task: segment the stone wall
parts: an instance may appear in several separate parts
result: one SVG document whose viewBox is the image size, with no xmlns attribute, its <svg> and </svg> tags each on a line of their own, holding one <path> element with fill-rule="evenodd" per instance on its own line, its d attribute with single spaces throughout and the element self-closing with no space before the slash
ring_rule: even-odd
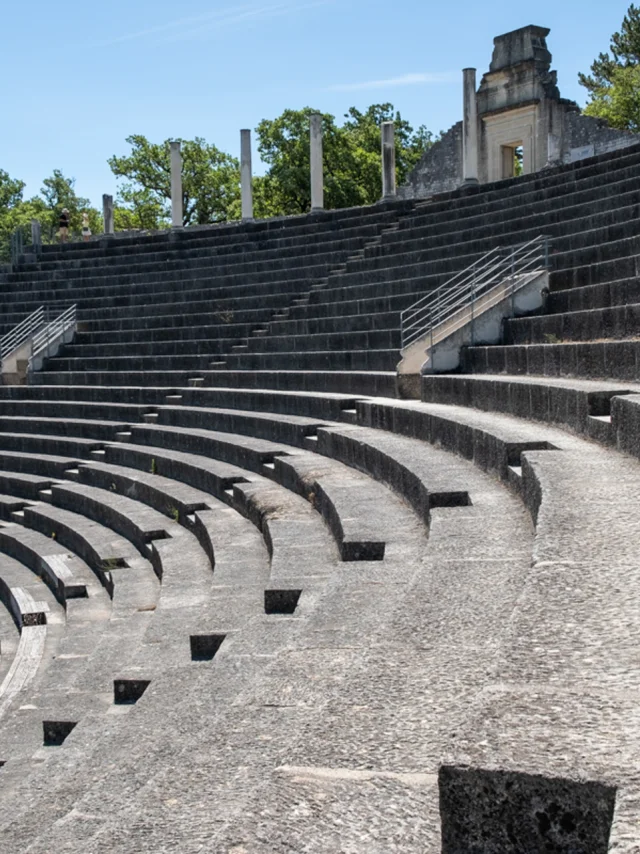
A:
<svg viewBox="0 0 640 854">
<path fill-rule="evenodd" d="M 409 175 L 406 184 L 398 188 L 398 197 L 406 199 L 423 198 L 433 194 L 447 192 L 454 190 L 462 183 L 462 122 L 459 122 L 449 130 L 427 151 Z"/>
<path fill-rule="evenodd" d="M 576 102 L 561 98 L 546 41 L 549 29 L 532 25 L 497 37 L 494 41 L 493 58 L 488 72 L 484 74 L 475 96 L 477 119 L 477 168 L 472 169 L 470 175 L 477 175 L 481 184 L 509 177 L 513 174 L 513 156 L 509 153 L 521 147 L 523 174 L 537 172 L 551 165 L 573 162 L 638 143 L 640 135 L 611 128 L 604 120 L 583 116 Z M 424 198 L 459 188 L 466 177 L 463 173 L 463 122 L 458 122 L 421 159 L 398 192 L 400 199 Z"/>
<path fill-rule="evenodd" d="M 581 159 L 636 144 L 640 141 L 640 135 L 626 131 L 611 128 L 605 120 L 582 115 L 578 110 L 565 113 L 562 153 L 562 163 L 569 163 Z"/>
</svg>

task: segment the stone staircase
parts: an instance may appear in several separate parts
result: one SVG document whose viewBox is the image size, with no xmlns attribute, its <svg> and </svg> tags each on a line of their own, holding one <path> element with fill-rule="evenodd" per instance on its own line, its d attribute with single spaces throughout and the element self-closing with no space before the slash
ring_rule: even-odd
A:
<svg viewBox="0 0 640 854">
<path fill-rule="evenodd" d="M 19 854 L 196 852 L 355 851 L 372 854 L 474 850 L 545 852 L 637 852 L 640 787 L 637 776 L 639 686 L 637 672 L 640 516 L 640 379 L 635 372 L 635 269 L 640 147 L 542 174 L 429 200 L 260 223 L 224 226 L 46 249 L 40 261 L 3 273 L 2 332 L 41 303 L 78 304 L 80 328 L 75 340 L 26 386 L 0 386 L 0 847 Z M 495 245 L 521 242 L 542 232 L 554 239 L 552 287 L 543 316 L 507 320 L 504 344 L 465 351 L 465 374 L 424 377 L 421 401 L 397 399 L 394 366 L 399 357 L 399 311 Z"/>
</svg>

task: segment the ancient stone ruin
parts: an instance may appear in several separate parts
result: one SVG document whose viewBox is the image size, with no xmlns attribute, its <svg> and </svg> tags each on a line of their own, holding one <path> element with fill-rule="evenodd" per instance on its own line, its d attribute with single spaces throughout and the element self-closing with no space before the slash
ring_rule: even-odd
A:
<svg viewBox="0 0 640 854">
<path fill-rule="evenodd" d="M 548 28 L 528 26 L 495 38 L 490 70 L 483 75 L 479 88 L 475 87 L 475 69 L 470 69 L 472 82 L 467 101 L 473 139 L 472 164 L 467 164 L 473 178 L 483 184 L 515 176 L 516 152 L 521 161 L 522 175 L 633 145 L 639 140 L 635 134 L 610 128 L 605 121 L 582 115 L 576 103 L 560 97 L 556 72 L 551 70 L 552 57 L 547 47 Z M 423 157 L 398 193 L 403 198 L 422 198 L 456 189 L 470 176 L 464 173 L 463 142 L 463 120 L 452 127 Z"/>
<path fill-rule="evenodd" d="M 13 263 L 0 270 L 3 383 L 0 387 L 0 851 L 15 854 L 276 854 L 636 854 L 640 849 L 640 677 L 640 143 L 608 129 L 559 98 L 542 27 L 529 27 L 497 39 L 493 61 L 476 94 L 473 71 L 465 72 L 465 118 L 425 158 L 396 199 L 392 131 L 384 129 L 385 201 L 367 208 L 323 211 L 320 156 L 313 159 L 313 214 L 265 221 L 253 220 L 250 193 L 243 193 L 243 222 L 146 234 L 106 234 L 93 242 L 43 246 L 15 246 Z M 180 150 L 174 146 L 174 214 L 178 214 Z M 524 176 L 510 177 L 515 147 L 522 147 Z M 396 371 L 414 345 L 417 366 L 410 374 Z M 444 369 L 443 341 L 457 366 Z"/>
</svg>

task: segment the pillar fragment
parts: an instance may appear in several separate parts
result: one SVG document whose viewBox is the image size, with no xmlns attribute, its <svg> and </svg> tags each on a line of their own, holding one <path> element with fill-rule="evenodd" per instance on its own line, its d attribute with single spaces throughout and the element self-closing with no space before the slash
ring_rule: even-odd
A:
<svg viewBox="0 0 640 854">
<path fill-rule="evenodd" d="M 102 198 L 103 206 L 104 234 L 114 234 L 115 230 L 114 219 L 114 214 L 113 195 L 103 194 Z"/>
<path fill-rule="evenodd" d="M 241 199 L 242 221 L 253 220 L 252 168 L 251 132 L 248 128 L 241 130 Z"/>
<path fill-rule="evenodd" d="M 463 184 L 468 185 L 478 184 L 479 169 L 478 164 L 478 119 L 476 95 L 476 68 L 465 68 L 463 72 Z"/>
<path fill-rule="evenodd" d="M 323 142 L 322 115 L 318 113 L 310 115 L 310 150 L 311 210 L 315 211 L 324 210 L 323 164 Z"/>
<path fill-rule="evenodd" d="M 395 127 L 394 122 L 383 122 L 381 126 L 382 148 L 382 177 L 383 193 L 382 197 L 383 201 L 388 200 L 392 200 L 396 198 L 396 173 L 395 150 Z"/>
<path fill-rule="evenodd" d="M 172 227 L 180 229 L 183 225 L 182 173 L 181 142 L 170 142 L 171 191 L 171 211 Z"/>
</svg>

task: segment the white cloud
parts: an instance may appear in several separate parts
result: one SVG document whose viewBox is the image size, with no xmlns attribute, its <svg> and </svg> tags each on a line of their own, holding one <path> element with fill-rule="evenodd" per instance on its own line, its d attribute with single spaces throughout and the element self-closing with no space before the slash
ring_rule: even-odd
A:
<svg viewBox="0 0 640 854">
<path fill-rule="evenodd" d="M 350 83 L 336 84 L 328 87 L 328 91 L 339 91 L 346 92 L 416 85 L 447 83 L 457 82 L 460 78 L 460 74 L 456 72 L 442 72 L 438 73 L 411 73 L 392 78 L 355 83 Z"/>
<path fill-rule="evenodd" d="M 219 10 L 199 16 L 184 17 L 142 30 L 126 33 L 104 42 L 100 46 L 113 45 L 136 40 L 158 37 L 156 43 L 162 44 L 201 37 L 211 31 L 248 21 L 253 19 L 266 18 L 298 12 L 307 9 L 327 5 L 335 0 L 317 0 L 301 5 L 293 0 L 266 5 L 246 4 Z"/>
</svg>

